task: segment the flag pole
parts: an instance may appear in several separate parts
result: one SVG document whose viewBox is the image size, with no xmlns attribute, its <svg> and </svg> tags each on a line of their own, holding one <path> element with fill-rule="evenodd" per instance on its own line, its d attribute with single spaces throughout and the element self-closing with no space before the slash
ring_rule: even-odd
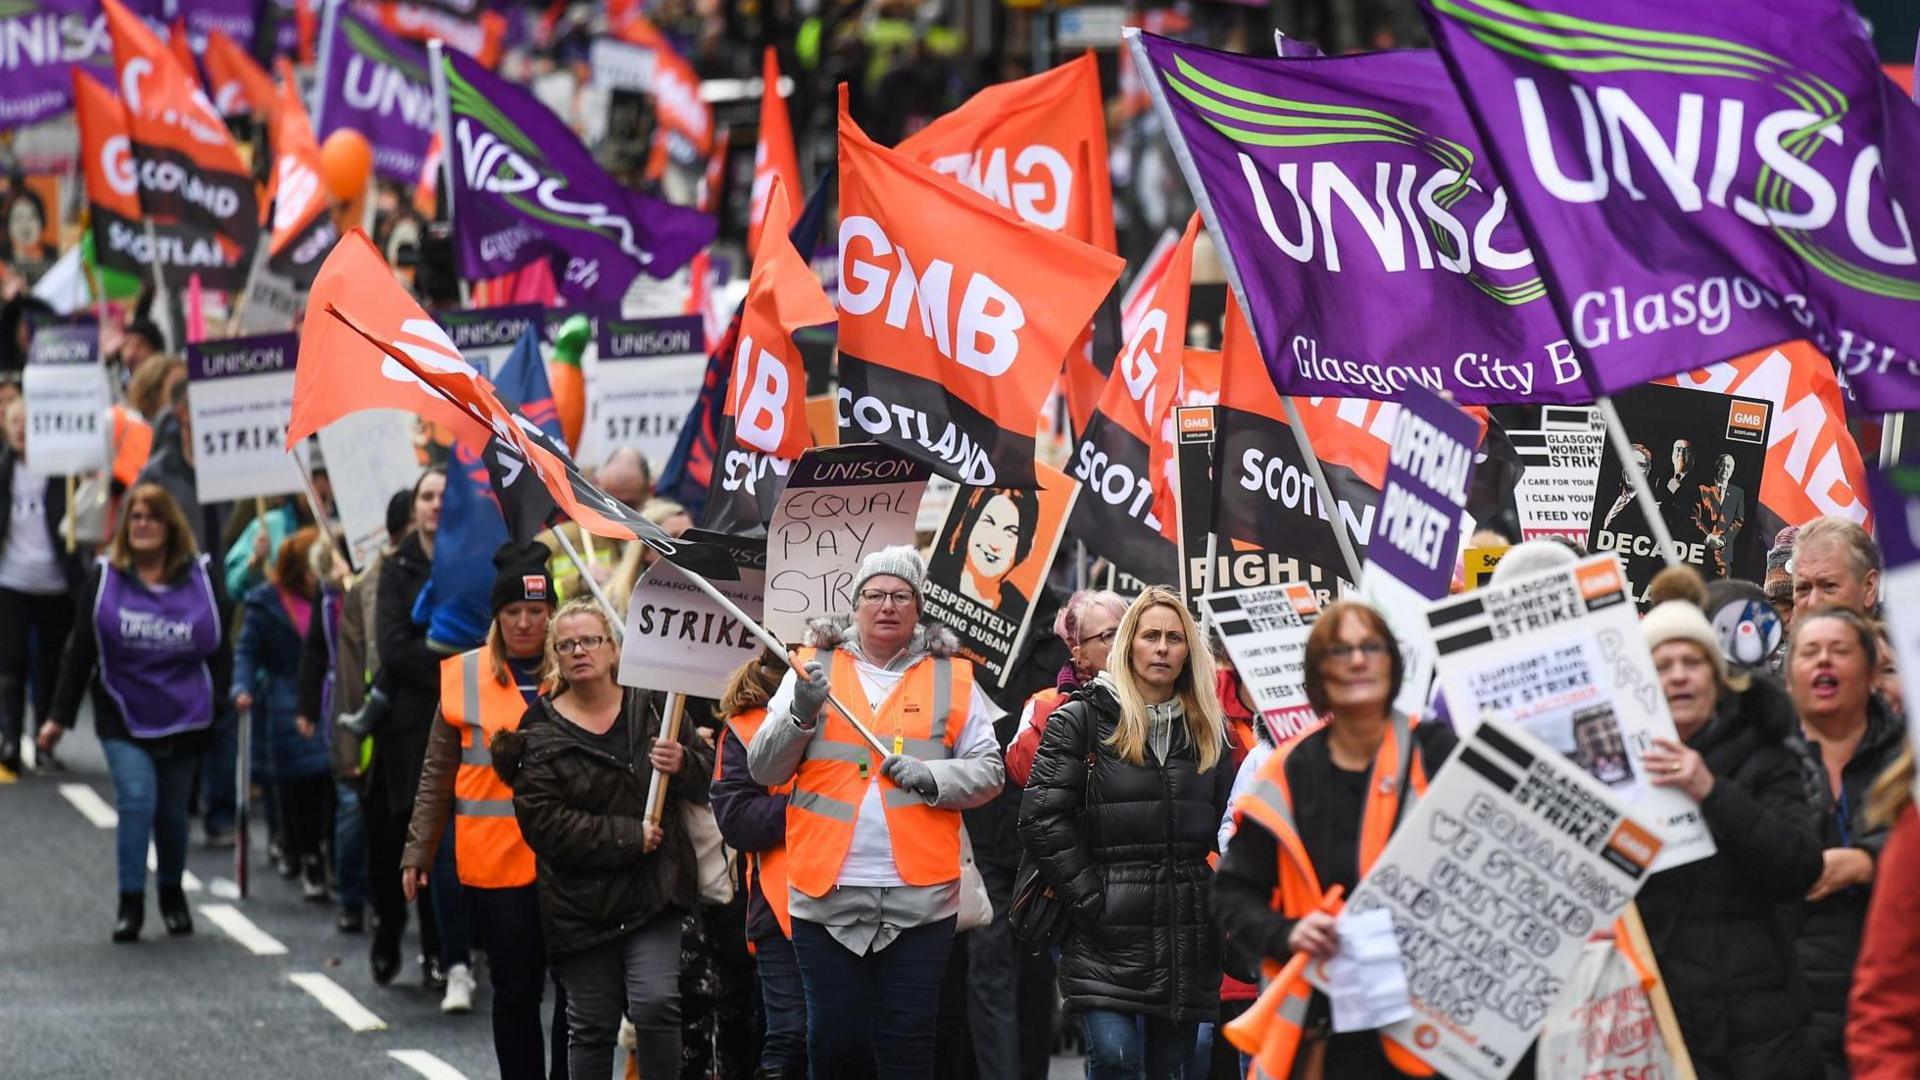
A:
<svg viewBox="0 0 1920 1080">
<path fill-rule="evenodd" d="M 438 167 L 440 174 L 437 196 L 444 202 L 449 228 L 456 219 L 457 209 L 455 201 L 452 160 L 454 152 L 451 130 L 450 109 L 450 95 L 443 58 L 444 44 L 438 37 L 428 41 L 430 85 L 432 92 L 436 131 L 441 141 L 441 152 Z M 471 305 L 469 285 L 459 271 L 459 259 L 456 251 L 455 268 L 462 309 Z"/>
<path fill-rule="evenodd" d="M 1657 543 L 1666 567 L 1685 565 L 1677 555 L 1671 535 L 1646 476 L 1635 459 L 1632 445 L 1610 395 L 1600 395 L 1595 402 L 1606 425 L 1610 442 L 1621 465 L 1624 476 L 1633 487 L 1637 503 Z"/>
<path fill-rule="evenodd" d="M 152 218 L 144 218 L 144 228 L 151 258 L 149 264 L 152 280 L 155 287 L 154 304 L 161 317 L 154 321 L 162 328 L 167 353 L 175 352 L 178 329 L 174 327 L 168 290 L 163 280 L 158 255 L 157 237 Z"/>
<path fill-rule="evenodd" d="M 1357 587 L 1362 575 L 1362 565 L 1357 556 L 1344 516 L 1327 480 L 1321 463 L 1310 441 L 1293 395 L 1282 394 L 1281 399 L 1288 426 L 1292 432 L 1298 448 L 1308 467 L 1309 472 L 1326 513 L 1352 580 Z"/>
<path fill-rule="evenodd" d="M 332 43 L 336 27 L 338 9 L 344 0 L 323 0 L 319 31 L 320 35 L 311 103 L 308 110 L 316 137 L 324 130 L 322 126 L 328 81 L 332 58 Z"/>
<path fill-rule="evenodd" d="M 1906 414 L 1902 412 L 1895 412 L 1887 415 L 1883 422 L 1880 446 L 1880 468 L 1884 471 L 1899 464 L 1901 443 L 1903 442 Z"/>
</svg>

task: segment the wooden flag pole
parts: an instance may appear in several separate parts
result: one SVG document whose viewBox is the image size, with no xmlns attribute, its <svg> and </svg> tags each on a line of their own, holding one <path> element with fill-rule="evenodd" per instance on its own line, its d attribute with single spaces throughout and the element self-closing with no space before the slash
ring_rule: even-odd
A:
<svg viewBox="0 0 1920 1080">
<path fill-rule="evenodd" d="M 1645 473 L 1636 461 L 1632 445 L 1610 396 L 1602 394 L 1595 403 L 1604 420 L 1609 438 L 1623 471 L 1623 476 L 1633 487 L 1637 503 L 1660 549 L 1663 560 L 1668 567 L 1683 565 L 1675 550 L 1675 546 Z"/>
<path fill-rule="evenodd" d="M 663 814 L 670 777 L 656 768 L 652 772 L 649 783 L 644 820 L 649 825 L 659 825 Z M 677 742 L 683 722 L 686 706 L 686 697 L 679 693 L 670 693 L 667 698 L 660 739 Z"/>
<path fill-rule="evenodd" d="M 1362 564 L 1358 558 L 1338 503 L 1325 476 L 1321 463 L 1311 444 L 1293 396 L 1282 394 L 1281 399 L 1288 426 L 1292 432 L 1299 450 L 1307 465 L 1312 479 L 1326 512 L 1352 580 L 1357 587 L 1362 575 Z"/>
<path fill-rule="evenodd" d="M 1636 903 L 1630 902 L 1623 912 L 1620 921 L 1625 930 L 1628 943 L 1635 953 L 1642 968 L 1653 978 L 1654 982 L 1648 993 L 1660 1034 L 1671 1060 L 1674 1080 L 1696 1080 L 1696 1075 L 1663 977 L 1660 973 L 1645 926 Z"/>
</svg>

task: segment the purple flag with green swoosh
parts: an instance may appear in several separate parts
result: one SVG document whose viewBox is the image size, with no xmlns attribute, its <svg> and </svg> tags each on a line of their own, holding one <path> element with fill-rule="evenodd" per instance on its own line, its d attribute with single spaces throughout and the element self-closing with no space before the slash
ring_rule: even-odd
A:
<svg viewBox="0 0 1920 1080">
<path fill-rule="evenodd" d="M 1412 384 L 1450 393 L 1460 404 L 1563 403 L 1591 400 L 1591 391 L 1463 105 L 1437 55 L 1412 51 L 1337 58 L 1267 59 L 1224 53 L 1142 33 L 1131 40 L 1179 159 L 1248 317 L 1274 385 L 1285 394 L 1393 399 Z"/>
<path fill-rule="evenodd" d="M 464 54 L 448 49 L 436 74 L 444 77 L 451 141 L 447 147 L 459 273 L 473 279 L 496 276 L 552 256 L 558 286 L 574 303 L 618 303 L 639 273 L 661 278 L 672 275 L 715 236 L 713 217 L 624 189 L 605 172 L 560 118 L 525 90 L 490 73 Z"/>
<path fill-rule="evenodd" d="M 1435 39 L 1494 159 L 1597 393 L 1606 393 L 1796 338 L 1809 339 L 1836 361 L 1858 403 L 1874 411 L 1920 408 L 1920 272 L 1909 215 L 1920 211 L 1920 113 L 1883 74 L 1855 10 L 1839 0 L 1421 0 Z"/>
<path fill-rule="evenodd" d="M 374 169 L 379 178 L 410 186 L 419 182 L 433 135 L 433 104 L 425 50 L 397 38 L 343 4 L 333 11 L 321 49 L 322 65 L 316 77 L 321 81 L 320 104 L 314 115 L 316 134 L 322 141 L 339 128 L 350 128 L 365 134 L 374 150 Z"/>
</svg>

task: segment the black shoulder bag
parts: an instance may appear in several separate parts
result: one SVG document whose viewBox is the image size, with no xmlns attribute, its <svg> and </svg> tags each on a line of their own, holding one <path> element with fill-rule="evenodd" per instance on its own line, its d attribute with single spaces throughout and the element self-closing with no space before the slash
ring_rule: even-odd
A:
<svg viewBox="0 0 1920 1080">
<path fill-rule="evenodd" d="M 1019 940 L 1036 950 L 1060 945 L 1072 932 L 1072 920 L 1067 907 L 1041 873 L 1034 857 L 1023 850 L 1015 880 L 1013 897 L 1008 916 L 1010 927 Z M 1082 828 L 1091 818 L 1084 811 L 1095 804 L 1095 752 L 1089 749 L 1085 757 L 1086 774 L 1083 795 Z"/>
</svg>

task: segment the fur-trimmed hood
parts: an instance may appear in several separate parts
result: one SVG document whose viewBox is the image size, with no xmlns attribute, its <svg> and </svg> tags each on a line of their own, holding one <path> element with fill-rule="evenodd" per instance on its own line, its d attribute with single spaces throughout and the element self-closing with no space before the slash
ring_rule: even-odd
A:
<svg viewBox="0 0 1920 1080">
<path fill-rule="evenodd" d="M 959 642 L 953 631 L 942 625 L 922 621 L 916 625 L 907 648 L 895 665 L 903 668 L 925 656 L 950 658 L 958 654 Z M 809 620 L 804 644 L 817 649 L 845 649 L 865 659 L 858 643 L 850 615 L 836 615 Z"/>
</svg>

